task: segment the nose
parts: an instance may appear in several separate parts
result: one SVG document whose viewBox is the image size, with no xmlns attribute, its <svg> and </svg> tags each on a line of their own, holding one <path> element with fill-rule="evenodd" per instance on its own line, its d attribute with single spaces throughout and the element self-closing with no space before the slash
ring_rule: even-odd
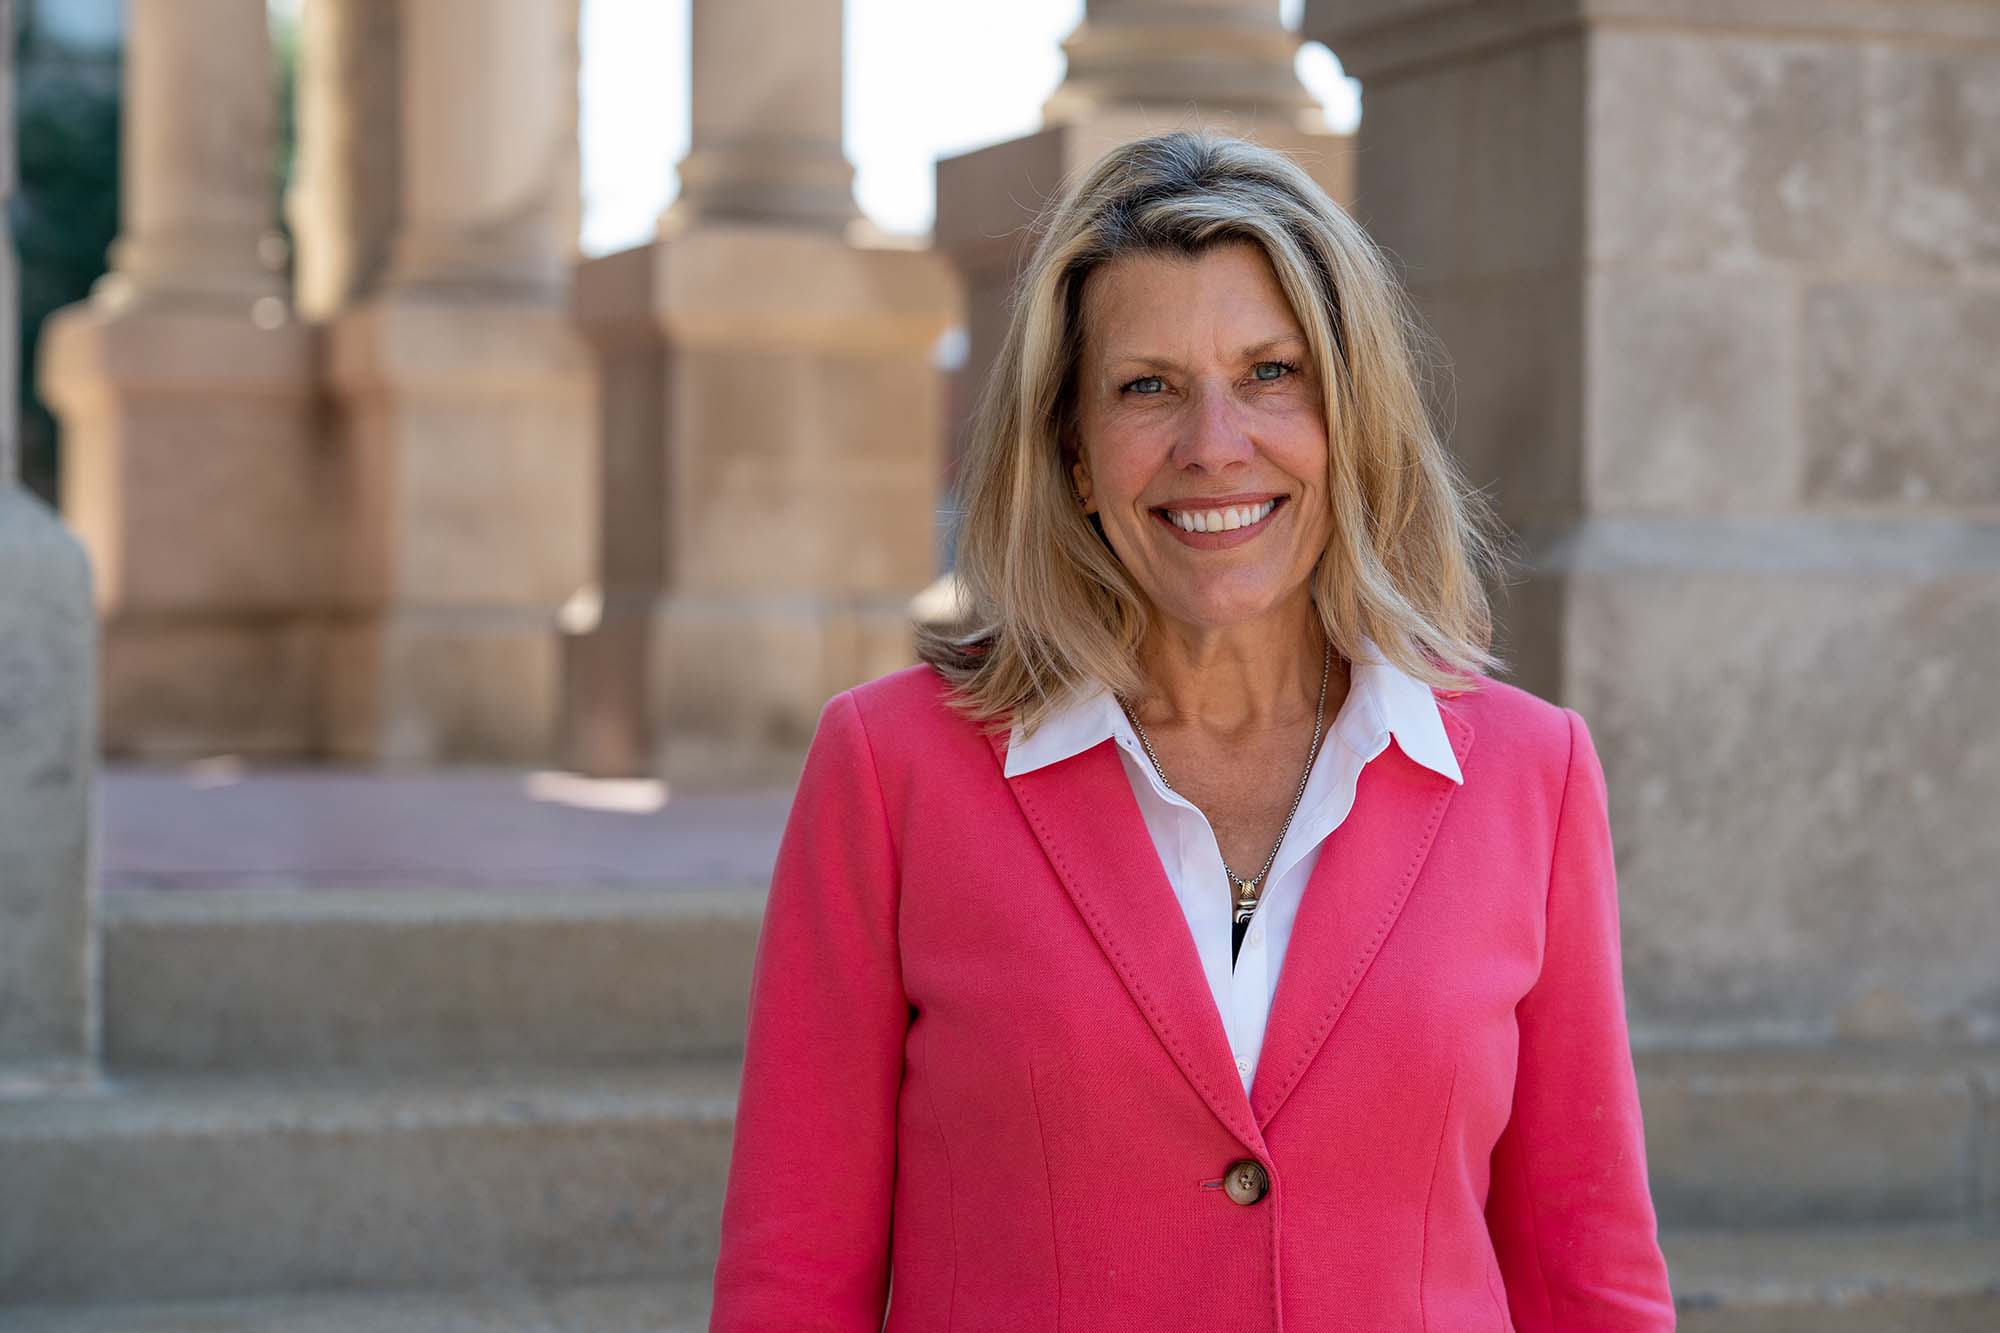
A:
<svg viewBox="0 0 2000 1333">
<path fill-rule="evenodd" d="M 1183 418 L 1181 432 L 1172 454 L 1172 462 L 1178 468 L 1192 467 L 1219 473 L 1232 464 L 1250 462 L 1256 449 L 1249 432 L 1245 413 L 1226 384 L 1208 380 L 1201 383 L 1191 398 Z"/>
</svg>

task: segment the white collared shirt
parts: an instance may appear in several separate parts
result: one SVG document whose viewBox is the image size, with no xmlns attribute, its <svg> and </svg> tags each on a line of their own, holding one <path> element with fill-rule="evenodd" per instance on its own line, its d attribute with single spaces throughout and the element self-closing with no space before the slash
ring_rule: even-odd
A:
<svg viewBox="0 0 2000 1333">
<path fill-rule="evenodd" d="M 1324 842 L 1350 812 L 1362 766 L 1383 752 L 1392 736 L 1408 758 L 1458 783 L 1463 780 L 1431 689 L 1381 658 L 1372 643 L 1363 640 L 1363 659 L 1353 663 L 1349 693 L 1318 752 L 1295 817 L 1272 864 L 1238 959 L 1232 968 L 1232 903 L 1218 842 L 1203 812 L 1163 784 L 1114 695 L 1100 684 L 1081 690 L 1048 715 L 1030 738 L 1015 726 L 1003 770 L 1009 778 L 1080 754 L 1109 738 L 1117 742 L 1134 795 L 1170 883 L 1181 904 L 1247 1095 L 1252 1085 L 1271 1004 L 1300 901 Z"/>
</svg>

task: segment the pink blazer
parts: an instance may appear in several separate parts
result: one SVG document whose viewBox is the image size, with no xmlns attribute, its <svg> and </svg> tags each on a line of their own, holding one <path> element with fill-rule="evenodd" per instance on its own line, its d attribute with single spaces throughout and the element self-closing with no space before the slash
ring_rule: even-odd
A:
<svg viewBox="0 0 2000 1333">
<path fill-rule="evenodd" d="M 942 677 L 916 665 L 839 694 L 824 707 L 780 848 L 754 966 L 745 1062 L 714 1284 L 711 1330 L 882 1330 L 892 1333 L 1055 1330 L 1652 1331 L 1675 1326 L 1653 1209 L 1623 1007 L 1614 869 L 1601 768 L 1580 716 L 1499 682 L 1438 697 L 1463 787 L 1389 749 L 1365 767 L 1350 817 L 1329 839 L 1307 887 L 1282 969 L 1255 1081 L 1247 1099 L 1188 931 L 1111 742 L 1009 781 L 1002 772 L 1007 736 L 986 736 L 944 706 Z M 1264 1168 L 1261 1198 L 1222 1184 L 1246 1160 Z"/>
</svg>

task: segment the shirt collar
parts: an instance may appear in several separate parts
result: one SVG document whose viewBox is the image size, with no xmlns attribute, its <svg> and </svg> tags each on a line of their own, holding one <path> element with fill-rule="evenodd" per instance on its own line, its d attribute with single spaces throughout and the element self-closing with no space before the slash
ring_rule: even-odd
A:
<svg viewBox="0 0 2000 1333">
<path fill-rule="evenodd" d="M 1460 784 L 1463 780 L 1431 688 L 1382 658 L 1372 641 L 1363 638 L 1361 656 L 1352 664 L 1350 689 L 1330 732 L 1365 758 L 1379 751 L 1378 740 L 1391 735 L 1408 758 Z M 1131 733 L 1130 724 L 1114 695 L 1100 682 L 1089 682 L 1052 710 L 1032 735 L 1024 738 L 1018 722 L 1013 729 L 1004 766 L 1004 775 L 1010 778 L 1077 755 L 1108 739 Z"/>
</svg>

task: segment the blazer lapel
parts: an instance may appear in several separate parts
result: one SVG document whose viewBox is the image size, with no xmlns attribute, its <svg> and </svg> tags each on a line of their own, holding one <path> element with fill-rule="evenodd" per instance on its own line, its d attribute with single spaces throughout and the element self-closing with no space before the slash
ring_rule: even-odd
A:
<svg viewBox="0 0 2000 1333">
<path fill-rule="evenodd" d="M 1069 896 L 1161 1043 L 1214 1114 L 1248 1149 L 1261 1152 L 1263 1146 L 1182 909 L 1158 857 L 1113 741 L 1108 739 L 1086 751 L 1006 781 Z M 1004 764 L 1007 738 L 991 736 L 996 754 Z"/>
<path fill-rule="evenodd" d="M 1333 1028 L 1399 916 L 1426 858 L 1457 783 L 1412 761 L 1394 744 L 1363 767 L 1350 814 L 1325 842 L 1300 902 L 1269 1016 L 1249 1101 L 1258 1127 L 1268 1126 Z M 1440 712 L 1462 775 L 1473 735 L 1470 725 L 1441 703 Z"/>
</svg>

